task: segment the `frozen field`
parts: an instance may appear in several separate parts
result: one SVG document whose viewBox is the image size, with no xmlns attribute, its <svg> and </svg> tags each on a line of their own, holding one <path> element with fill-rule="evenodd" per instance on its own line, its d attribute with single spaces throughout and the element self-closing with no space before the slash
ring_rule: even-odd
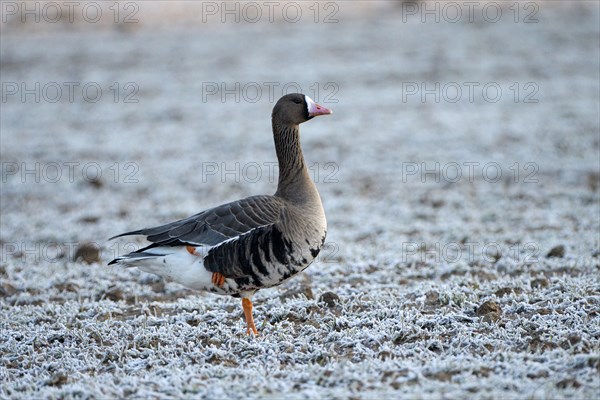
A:
<svg viewBox="0 0 600 400">
<path fill-rule="evenodd" d="M 40 22 L 19 23 L 21 2 L 2 3 L 1 66 L 0 398 L 303 398 L 504 398 L 597 398 L 600 388 L 600 245 L 599 6 L 597 2 L 475 2 L 473 11 L 457 2 L 461 17 L 443 3 L 359 2 L 317 3 L 278 4 L 271 23 L 265 3 L 256 3 L 263 17 L 240 5 L 238 15 L 222 13 L 221 2 L 168 4 L 156 1 L 118 4 L 119 14 L 101 2 L 102 19 L 95 24 L 77 13 L 71 25 L 64 12 L 59 22 L 48 3 L 39 2 Z M 243 196 L 273 192 L 276 184 L 270 115 L 275 100 L 294 85 L 336 113 L 302 124 L 303 149 L 322 196 L 329 223 L 328 241 L 317 262 L 285 285 L 256 293 L 254 316 L 261 336 L 247 338 L 240 300 L 195 292 L 140 272 L 105 265 L 115 256 L 143 245 L 142 239 L 107 242 L 108 237 L 129 230 L 164 223 Z M 80 258 L 81 247 L 88 242 L 93 249 Z M 293 13 L 297 4 L 303 11 L 296 23 Z"/>
</svg>

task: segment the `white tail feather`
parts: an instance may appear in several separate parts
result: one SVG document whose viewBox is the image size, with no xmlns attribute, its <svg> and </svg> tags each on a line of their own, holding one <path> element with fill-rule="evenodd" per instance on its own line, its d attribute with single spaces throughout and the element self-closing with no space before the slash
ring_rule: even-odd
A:
<svg viewBox="0 0 600 400">
<path fill-rule="evenodd" d="M 190 254 L 185 247 L 156 247 L 140 253 L 136 253 L 118 258 L 116 262 L 127 267 L 136 267 L 142 271 L 158 275 L 193 289 L 202 290 L 210 290 L 215 288 L 212 282 L 212 273 L 206 270 L 203 264 L 203 260 L 205 255 L 201 247 L 197 247 L 197 255 Z"/>
</svg>

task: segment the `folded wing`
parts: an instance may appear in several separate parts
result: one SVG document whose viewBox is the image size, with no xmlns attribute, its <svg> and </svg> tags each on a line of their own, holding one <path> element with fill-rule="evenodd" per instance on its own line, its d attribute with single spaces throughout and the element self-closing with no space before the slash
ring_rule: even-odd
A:
<svg viewBox="0 0 600 400">
<path fill-rule="evenodd" d="M 152 244 L 145 248 L 137 251 L 140 252 L 158 246 L 180 246 L 184 245 L 199 246 L 215 246 L 225 241 L 237 238 L 254 229 L 275 224 L 279 220 L 284 203 L 278 198 L 273 196 L 253 196 L 213 208 L 184 219 L 156 227 L 137 230 L 118 235 L 110 239 L 131 235 L 145 235 Z"/>
</svg>

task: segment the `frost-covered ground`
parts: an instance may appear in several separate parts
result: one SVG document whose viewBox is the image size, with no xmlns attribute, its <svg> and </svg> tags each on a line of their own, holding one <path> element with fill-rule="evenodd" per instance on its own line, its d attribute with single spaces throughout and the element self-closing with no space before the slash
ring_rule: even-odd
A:
<svg viewBox="0 0 600 400">
<path fill-rule="evenodd" d="M 258 23 L 221 21 L 221 13 L 194 3 L 139 2 L 138 24 L 114 24 L 111 3 L 102 3 L 104 19 L 95 25 L 84 21 L 19 25 L 10 9 L 4 8 L 1 38 L 1 121 L 0 398 L 84 397 L 251 398 L 597 398 L 599 391 L 600 314 L 599 9 L 597 1 L 519 3 L 502 2 L 502 19 L 493 23 L 495 8 L 482 17 L 483 3 L 477 3 L 471 22 L 466 6 L 458 23 L 444 3 L 428 3 L 429 9 L 440 8 L 440 21 L 422 14 L 424 3 L 404 7 L 398 2 L 319 3 L 318 24 L 310 1 L 297 24 L 278 15 L 271 24 L 265 14 Z M 302 125 L 303 147 L 321 191 L 329 222 L 328 242 L 318 261 L 303 274 L 279 288 L 261 291 L 255 297 L 255 316 L 261 336 L 247 338 L 239 300 L 194 292 L 138 271 L 105 266 L 115 255 L 142 245 L 143 241 L 106 242 L 106 238 L 126 230 L 164 223 L 239 197 L 274 191 L 269 113 L 284 85 L 294 83 L 336 113 Z M 99 246 L 100 253 L 88 252 L 89 265 L 77 253 L 88 242 Z M 214 88 L 234 88 L 240 83 L 239 100 Z M 328 15 L 338 22 L 322 23 Z"/>
</svg>

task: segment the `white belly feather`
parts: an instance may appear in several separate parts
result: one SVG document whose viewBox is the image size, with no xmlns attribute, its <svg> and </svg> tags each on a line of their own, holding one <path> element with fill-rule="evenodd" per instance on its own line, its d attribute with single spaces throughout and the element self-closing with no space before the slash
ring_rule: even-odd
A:
<svg viewBox="0 0 600 400">
<path fill-rule="evenodd" d="M 226 279 L 225 284 L 219 288 L 212 283 L 212 273 L 205 268 L 203 264 L 204 257 L 209 248 L 196 247 L 196 255 L 190 254 L 185 247 L 158 247 L 144 251 L 149 257 L 131 258 L 126 258 L 118 261 L 128 267 L 136 267 L 142 271 L 155 274 L 195 290 L 207 290 L 218 293 L 229 293 L 233 289 L 231 285 L 236 286 L 233 280 Z"/>
</svg>

